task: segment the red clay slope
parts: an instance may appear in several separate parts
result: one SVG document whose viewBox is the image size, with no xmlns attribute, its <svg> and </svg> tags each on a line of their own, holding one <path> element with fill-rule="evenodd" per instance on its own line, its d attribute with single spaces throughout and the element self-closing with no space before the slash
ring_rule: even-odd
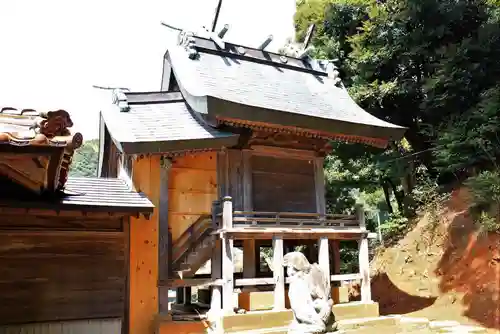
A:
<svg viewBox="0 0 500 334">
<path fill-rule="evenodd" d="M 462 323 L 474 324 L 492 329 L 492 333 L 500 332 L 500 233 L 481 234 L 467 212 L 467 191 L 462 189 L 455 192 L 445 207 L 438 222 L 433 223 L 424 216 L 413 230 L 395 246 L 379 252 L 372 263 L 374 272 L 372 286 L 373 299 L 379 302 L 382 314 L 405 314 L 426 317 L 432 320 L 456 320 Z"/>
</svg>

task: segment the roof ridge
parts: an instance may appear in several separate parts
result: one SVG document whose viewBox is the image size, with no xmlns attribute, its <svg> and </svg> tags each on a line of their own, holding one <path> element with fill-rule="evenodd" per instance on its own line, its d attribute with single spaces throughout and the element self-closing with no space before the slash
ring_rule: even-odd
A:
<svg viewBox="0 0 500 334">
<path fill-rule="evenodd" d="M 335 70 L 334 60 L 320 59 L 311 58 L 309 55 L 310 48 L 307 50 L 294 50 L 298 57 L 290 56 L 292 55 L 268 51 L 263 47 L 259 48 L 247 46 L 230 42 L 224 41 L 216 34 L 207 32 L 211 37 L 206 37 L 194 32 L 185 30 L 181 30 L 178 36 L 176 45 L 185 49 L 189 54 L 190 59 L 197 59 L 200 53 L 209 53 L 253 62 L 305 72 L 321 76 L 330 76 Z M 297 54 L 302 52 L 302 57 Z M 338 73 L 333 74 L 338 76 Z"/>
</svg>

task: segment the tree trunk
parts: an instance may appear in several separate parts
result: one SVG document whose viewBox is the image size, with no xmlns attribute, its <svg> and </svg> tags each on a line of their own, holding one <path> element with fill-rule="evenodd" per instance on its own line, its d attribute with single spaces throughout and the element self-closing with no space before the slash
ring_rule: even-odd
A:
<svg viewBox="0 0 500 334">
<path fill-rule="evenodd" d="M 388 209 L 389 213 L 391 214 L 393 213 L 393 209 L 391 204 L 390 199 L 389 187 L 387 183 L 383 180 L 381 182 L 381 186 L 382 184 L 385 199 Z"/>
</svg>

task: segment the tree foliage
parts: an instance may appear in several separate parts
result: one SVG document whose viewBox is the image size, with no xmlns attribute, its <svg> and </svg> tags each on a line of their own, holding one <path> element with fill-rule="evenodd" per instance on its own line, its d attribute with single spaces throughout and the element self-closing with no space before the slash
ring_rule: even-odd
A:
<svg viewBox="0 0 500 334">
<path fill-rule="evenodd" d="M 499 111 L 500 99 L 500 2 L 496 0 L 303 0 L 297 2 L 296 24 L 298 40 L 302 39 L 310 23 L 318 25 L 312 43 L 315 47 L 314 56 L 335 61 L 344 83 L 358 104 L 375 116 L 407 128 L 404 141 L 391 144 L 387 150 L 379 150 L 360 145 L 337 144 L 326 162 L 328 208 L 332 211 L 351 211 L 355 201 L 362 202 L 367 198 L 376 203 L 376 210 L 387 210 L 393 214 L 412 214 L 415 207 L 429 202 L 423 195 L 433 199 L 439 198 L 434 191 L 428 191 L 429 185 L 442 186 L 457 176 L 468 176 L 471 171 L 495 169 L 500 155 L 500 142 L 497 134 L 500 127 Z M 396 217 L 397 222 L 405 221 Z"/>
<path fill-rule="evenodd" d="M 81 147 L 75 151 L 70 169 L 70 176 L 81 177 L 97 177 L 99 143 L 98 139 L 93 139 L 91 140 L 85 141 Z"/>
</svg>

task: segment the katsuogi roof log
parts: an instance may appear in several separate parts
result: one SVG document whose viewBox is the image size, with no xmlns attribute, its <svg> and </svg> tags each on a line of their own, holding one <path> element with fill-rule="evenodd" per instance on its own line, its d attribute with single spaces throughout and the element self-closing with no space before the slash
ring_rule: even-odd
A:
<svg viewBox="0 0 500 334">
<path fill-rule="evenodd" d="M 405 128 L 381 120 L 362 109 L 350 96 L 345 88 L 339 85 L 332 62 L 314 60 L 307 57 L 300 59 L 242 46 L 196 36 L 191 33 L 180 32 L 178 42 L 171 45 L 165 55 L 166 67 L 175 78 L 177 84 L 188 104 L 209 123 L 216 126 L 222 123 L 243 127 L 278 129 L 298 132 L 320 137 L 361 142 L 377 146 L 385 146 L 389 140 L 399 140 L 405 132 Z"/>
</svg>

